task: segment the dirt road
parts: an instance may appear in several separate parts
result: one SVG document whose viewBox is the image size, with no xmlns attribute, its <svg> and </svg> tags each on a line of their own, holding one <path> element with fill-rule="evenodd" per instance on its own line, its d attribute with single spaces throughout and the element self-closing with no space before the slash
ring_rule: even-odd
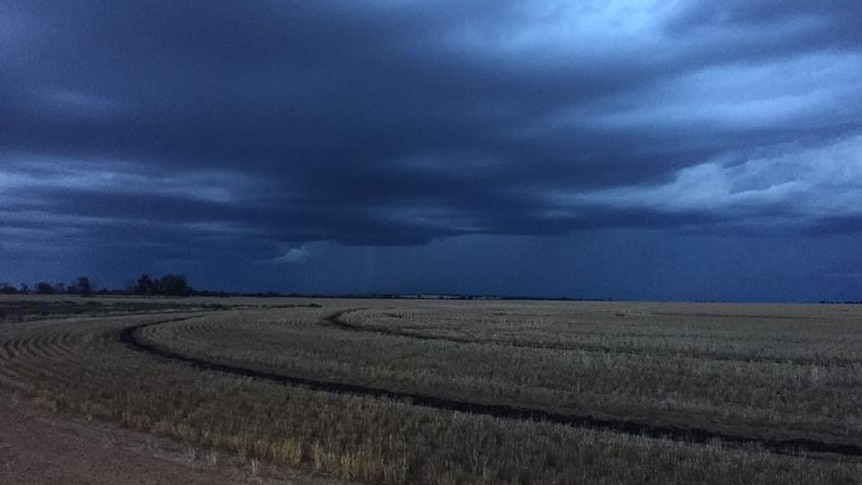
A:
<svg viewBox="0 0 862 485">
<path fill-rule="evenodd" d="M 277 469 L 271 466 L 242 460 L 229 454 L 214 452 L 181 444 L 168 439 L 129 430 L 110 423 L 95 422 L 50 412 L 6 393 L 0 391 L 0 483 L 7 484 L 192 484 L 209 485 L 247 483 L 267 484 L 334 485 L 347 483 L 313 475 L 310 471 L 303 472 Z"/>
</svg>

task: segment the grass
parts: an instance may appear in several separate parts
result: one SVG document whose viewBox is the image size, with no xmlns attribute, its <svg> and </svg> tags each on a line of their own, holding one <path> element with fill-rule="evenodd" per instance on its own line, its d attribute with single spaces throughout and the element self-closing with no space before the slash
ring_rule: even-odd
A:
<svg viewBox="0 0 862 485">
<path fill-rule="evenodd" d="M 217 361 L 297 375 L 461 397 L 479 402 L 509 403 L 582 413 L 707 426 L 757 435 L 782 434 L 854 442 L 859 439 L 859 369 L 853 361 L 855 308 L 824 307 L 742 309 L 738 307 L 678 307 L 620 304 L 460 303 L 323 300 L 321 308 L 261 308 L 267 302 L 229 301 L 238 308 L 205 313 L 176 311 L 169 315 L 114 315 L 100 318 L 78 317 L 0 325 L 0 385 L 57 409 L 120 422 L 128 426 L 286 466 L 310 466 L 337 477 L 377 483 L 859 483 L 862 465 L 855 457 L 777 455 L 755 446 L 741 447 L 719 442 L 695 444 L 531 421 L 518 421 L 417 407 L 406 402 L 316 391 L 198 369 L 136 352 L 117 342 L 122 328 L 153 322 L 172 322 L 142 328 L 138 337 L 152 344 Z M 349 324 L 390 333 L 338 329 L 319 324 L 331 312 L 358 307 L 367 309 L 342 315 Z M 771 334 L 775 340 L 768 351 L 730 344 Z M 676 349 L 694 349 L 699 344 L 714 350 L 702 358 Z M 788 361 L 763 357 L 781 355 L 782 342 L 788 342 Z M 818 326 L 812 329 L 799 320 L 764 317 L 806 317 Z M 553 342 L 566 344 L 566 348 L 546 348 Z M 818 358 L 817 364 L 794 362 Z M 418 340 L 411 333 L 435 338 Z M 688 321 L 689 332 L 677 331 Z M 655 316 L 660 310 L 676 316 Z M 732 317 L 709 317 L 718 312 Z"/>
</svg>

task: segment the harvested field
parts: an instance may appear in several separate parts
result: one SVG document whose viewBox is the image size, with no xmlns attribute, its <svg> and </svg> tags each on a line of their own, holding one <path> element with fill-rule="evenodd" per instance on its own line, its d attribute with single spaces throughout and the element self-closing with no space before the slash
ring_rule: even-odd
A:
<svg viewBox="0 0 862 485">
<path fill-rule="evenodd" d="M 198 302 L 159 301 L 175 307 L 85 317 L 73 312 L 51 320 L 14 319 L 0 326 L 0 386 L 49 406 L 288 467 L 309 466 L 338 478 L 384 483 L 857 483 L 862 475 L 862 307 L 830 306 L 468 301 L 223 299 Z"/>
</svg>

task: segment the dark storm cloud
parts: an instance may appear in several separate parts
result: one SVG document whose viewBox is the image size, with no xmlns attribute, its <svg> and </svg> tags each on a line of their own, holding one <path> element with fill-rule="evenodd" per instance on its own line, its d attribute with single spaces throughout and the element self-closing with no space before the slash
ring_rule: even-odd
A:
<svg viewBox="0 0 862 485">
<path fill-rule="evenodd" d="M 165 247 L 193 242 L 277 253 L 279 244 L 328 239 L 362 245 L 421 244 L 434 238 L 468 234 L 557 234 L 594 227 L 749 228 L 754 225 L 859 228 L 827 221 L 857 217 L 845 203 L 862 189 L 859 182 L 862 118 L 858 113 L 862 7 L 856 2 L 651 2 L 596 7 L 580 2 L 436 2 L 139 1 L 1 2 L 0 141 L 2 203 L 54 220 L 89 217 L 82 230 L 90 240 L 129 241 L 152 239 Z M 4 227 L 28 227 L 6 212 Z M 831 202 L 812 200 L 828 190 Z M 844 185 L 832 177 L 843 170 Z"/>
</svg>

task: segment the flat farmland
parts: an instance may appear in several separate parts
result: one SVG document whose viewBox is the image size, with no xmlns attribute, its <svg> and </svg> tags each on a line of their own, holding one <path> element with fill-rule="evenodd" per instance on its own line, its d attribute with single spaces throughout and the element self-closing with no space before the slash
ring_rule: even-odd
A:
<svg viewBox="0 0 862 485">
<path fill-rule="evenodd" d="M 5 392 L 27 397 L 48 408 L 121 424 L 143 431 L 285 467 L 313 469 L 330 477 L 378 483 L 862 483 L 862 305 L 753 305 L 586 302 L 317 299 L 37 299 L 20 297 L 0 299 L 0 383 Z"/>
</svg>

